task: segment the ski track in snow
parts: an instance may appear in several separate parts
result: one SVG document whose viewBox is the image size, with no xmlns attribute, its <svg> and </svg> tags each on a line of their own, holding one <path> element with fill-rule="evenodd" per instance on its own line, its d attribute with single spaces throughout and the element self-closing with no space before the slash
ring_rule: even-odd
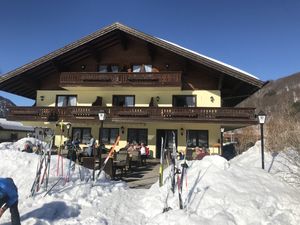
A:
<svg viewBox="0 0 300 225">
<path fill-rule="evenodd" d="M 274 159 L 270 154 L 266 153 L 266 171 L 262 171 L 261 167 L 259 143 L 244 153 L 229 162 L 219 156 L 208 156 L 200 161 L 187 161 L 189 167 L 187 171 L 187 188 L 185 179 L 183 184 L 182 198 L 185 208 L 180 210 L 178 204 L 178 192 L 171 193 L 170 167 L 164 170 L 164 186 L 160 188 L 157 181 L 150 189 L 129 189 L 125 182 L 111 181 L 102 175 L 97 183 L 80 181 L 79 165 L 71 173 L 70 182 L 66 182 L 62 179 L 45 198 L 46 191 L 42 188 L 33 198 L 29 197 L 30 189 L 34 179 L 39 158 L 37 154 L 23 153 L 19 151 L 25 143 L 25 139 L 21 139 L 16 143 L 0 143 L 0 177 L 12 177 L 19 188 L 19 208 L 22 224 L 29 225 L 52 224 L 57 225 L 74 224 L 99 225 L 122 224 L 134 225 L 145 224 L 153 225 L 160 224 L 223 224 L 248 224 L 300 224 L 300 189 L 284 182 L 278 172 L 282 167 L 283 160 L 278 156 Z M 57 157 L 53 154 L 51 161 L 49 188 L 59 179 L 56 175 L 56 167 Z M 6 212 L 0 220 L 0 224 L 10 224 L 10 213 Z M 172 207 L 168 212 L 162 213 L 165 207 Z M 64 159 L 64 168 L 67 169 L 68 160 Z M 87 170 L 87 174 L 91 176 L 91 171 Z M 270 173 L 267 172 L 271 165 Z"/>
</svg>

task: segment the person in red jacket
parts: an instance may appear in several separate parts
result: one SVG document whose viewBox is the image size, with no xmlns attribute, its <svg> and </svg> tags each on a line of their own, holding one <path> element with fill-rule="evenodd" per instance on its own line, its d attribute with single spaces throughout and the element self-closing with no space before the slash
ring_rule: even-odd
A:
<svg viewBox="0 0 300 225">
<path fill-rule="evenodd" d="M 0 218 L 7 209 L 10 208 L 11 217 L 11 221 L 12 225 L 20 225 L 20 217 L 18 209 L 18 191 L 16 186 L 12 178 L 0 178 Z"/>
</svg>

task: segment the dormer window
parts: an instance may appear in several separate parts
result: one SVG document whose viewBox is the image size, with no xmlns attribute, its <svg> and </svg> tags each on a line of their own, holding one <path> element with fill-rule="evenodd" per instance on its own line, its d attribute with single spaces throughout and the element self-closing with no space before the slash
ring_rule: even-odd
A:
<svg viewBox="0 0 300 225">
<path fill-rule="evenodd" d="M 133 65 L 133 72 L 152 72 L 152 65 L 148 64 L 148 65 L 141 64 L 143 65 Z"/>
</svg>

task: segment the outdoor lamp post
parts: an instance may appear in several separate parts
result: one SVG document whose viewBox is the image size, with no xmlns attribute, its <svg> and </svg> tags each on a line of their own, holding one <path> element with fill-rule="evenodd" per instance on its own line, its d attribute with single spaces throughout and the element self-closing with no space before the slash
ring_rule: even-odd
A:
<svg viewBox="0 0 300 225">
<path fill-rule="evenodd" d="M 264 112 L 260 111 L 257 116 L 258 116 L 258 120 L 260 125 L 261 133 L 261 151 L 262 165 L 262 169 L 264 169 L 264 142 L 263 127 L 264 124 L 266 119 L 266 114 Z"/>
<path fill-rule="evenodd" d="M 224 127 L 222 127 L 220 128 L 221 134 L 220 145 L 221 155 L 223 152 L 223 137 L 224 131 Z"/>
<path fill-rule="evenodd" d="M 101 122 L 100 131 L 99 138 L 99 142 L 100 149 L 101 151 L 102 140 L 101 142 L 102 138 L 102 133 L 103 127 L 103 123 L 106 118 L 106 113 L 104 111 L 100 111 L 98 114 L 99 119 Z"/>
<path fill-rule="evenodd" d="M 66 125 L 68 138 L 70 137 L 69 132 L 71 127 L 71 123 L 67 123 Z"/>
</svg>

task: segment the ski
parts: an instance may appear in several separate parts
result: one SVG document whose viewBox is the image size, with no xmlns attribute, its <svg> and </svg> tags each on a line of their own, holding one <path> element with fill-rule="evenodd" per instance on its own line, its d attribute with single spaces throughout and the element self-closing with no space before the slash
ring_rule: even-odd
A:
<svg viewBox="0 0 300 225">
<path fill-rule="evenodd" d="M 58 182 L 54 183 L 54 185 L 45 193 L 44 198 L 49 192 L 50 194 L 50 192 L 59 182 L 59 181 L 63 179 L 63 177 L 61 177 L 56 181 Z"/>
<path fill-rule="evenodd" d="M 63 156 L 61 155 L 62 149 L 61 147 L 63 143 L 62 144 L 63 139 L 63 135 L 64 129 L 63 130 L 64 122 L 63 120 L 56 125 L 60 127 L 60 142 L 58 150 L 57 163 L 57 176 L 59 176 L 59 175 L 63 177 Z"/>
<path fill-rule="evenodd" d="M 46 142 L 45 147 L 43 145 L 43 150 L 45 153 L 45 169 L 41 180 L 41 184 L 45 183 L 44 182 L 44 179 L 46 179 L 45 185 L 45 189 L 47 189 L 48 181 L 50 173 L 50 167 L 51 155 L 51 151 L 53 143 L 53 139 L 54 135 L 52 135 L 50 136 L 45 138 L 44 142 Z M 47 155 L 47 159 L 46 161 L 46 157 Z"/>
<path fill-rule="evenodd" d="M 120 136 L 119 135 L 116 139 L 116 140 L 114 144 L 111 148 L 106 158 L 103 163 L 103 164 L 100 168 L 95 180 L 96 182 L 99 177 L 101 173 L 104 169 L 106 165 L 106 164 L 111 156 L 113 155 L 116 145 L 118 144 L 120 140 Z M 101 163 L 100 161 L 99 164 Z"/>
<path fill-rule="evenodd" d="M 175 132 L 173 132 L 173 148 L 171 156 L 171 176 L 172 174 L 171 181 L 171 189 L 174 195 L 175 191 L 175 186 L 177 170 L 176 167 L 176 161 L 177 155 L 175 139 Z"/>
<path fill-rule="evenodd" d="M 41 175 L 44 162 L 45 158 L 45 154 L 43 152 L 43 155 L 41 157 L 39 162 L 37 171 L 35 179 L 31 189 L 31 196 L 34 196 L 35 192 L 37 192 L 39 189 Z"/>
<path fill-rule="evenodd" d="M 71 174 L 71 169 L 72 171 L 74 167 L 75 170 L 75 164 L 74 160 L 75 160 L 76 162 L 76 158 L 74 159 L 75 145 L 74 147 L 73 143 L 70 148 L 69 150 L 68 148 L 69 161 L 67 174 L 66 179 L 67 182 L 69 182 Z"/>
<path fill-rule="evenodd" d="M 163 165 L 164 161 L 163 163 L 164 159 L 163 161 L 164 155 L 164 144 L 163 146 L 164 142 L 163 137 L 161 137 L 161 150 L 160 161 L 159 176 L 159 186 L 162 187 L 163 185 Z"/>
<path fill-rule="evenodd" d="M 181 165 L 182 169 L 181 170 L 181 174 L 180 181 L 178 186 L 179 202 L 179 208 L 182 209 L 183 209 L 182 196 L 182 188 L 184 180 L 184 175 L 186 178 L 186 173 L 188 166 L 186 162 L 186 156 L 185 154 L 184 161 Z M 187 186 L 187 183 L 186 184 Z"/>
</svg>

